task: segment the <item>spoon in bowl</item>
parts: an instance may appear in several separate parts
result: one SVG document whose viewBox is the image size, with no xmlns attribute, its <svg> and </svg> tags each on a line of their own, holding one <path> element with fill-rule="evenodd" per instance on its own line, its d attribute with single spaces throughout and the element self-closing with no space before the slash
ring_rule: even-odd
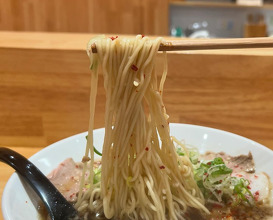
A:
<svg viewBox="0 0 273 220">
<path fill-rule="evenodd" d="M 0 147 L 0 161 L 4 162 L 16 170 L 26 181 L 34 190 L 41 199 L 45 206 L 52 220 L 80 220 L 82 219 L 78 214 L 77 210 L 70 204 L 56 188 L 40 170 L 36 166 L 23 156 L 16 152 L 8 148 Z"/>
</svg>

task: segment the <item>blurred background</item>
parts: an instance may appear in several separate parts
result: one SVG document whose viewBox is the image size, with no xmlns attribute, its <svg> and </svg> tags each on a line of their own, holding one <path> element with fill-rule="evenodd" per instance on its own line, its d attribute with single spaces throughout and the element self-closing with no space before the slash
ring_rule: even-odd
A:
<svg viewBox="0 0 273 220">
<path fill-rule="evenodd" d="M 117 33 L 123 34 L 167 35 L 197 38 L 200 37 L 219 37 L 223 38 L 230 37 L 234 38 L 241 37 L 272 36 L 273 32 L 273 0 L 198 0 L 133 0 L 76 0 L 0 0 L 0 30 L 19 31 L 67 32 Z"/>
</svg>

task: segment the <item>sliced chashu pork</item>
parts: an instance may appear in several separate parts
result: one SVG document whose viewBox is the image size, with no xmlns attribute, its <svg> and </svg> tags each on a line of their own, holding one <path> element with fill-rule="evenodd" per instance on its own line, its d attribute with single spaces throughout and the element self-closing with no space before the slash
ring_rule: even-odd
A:
<svg viewBox="0 0 273 220">
<path fill-rule="evenodd" d="M 255 173 L 255 164 L 251 153 L 250 151 L 248 155 L 230 156 L 223 152 L 218 153 L 210 152 L 206 152 L 205 154 L 201 156 L 201 159 L 206 161 L 208 160 L 212 160 L 217 157 L 221 157 L 224 161 L 227 167 L 231 168 L 233 171 L 231 175 L 232 176 L 234 176 L 244 178 L 248 180 L 250 184 L 249 185 L 249 189 L 253 195 L 256 201 L 260 202 L 261 203 L 270 203 L 271 201 L 271 194 L 272 186 L 270 180 L 270 179 L 267 174 L 263 172 L 259 173 Z"/>
</svg>

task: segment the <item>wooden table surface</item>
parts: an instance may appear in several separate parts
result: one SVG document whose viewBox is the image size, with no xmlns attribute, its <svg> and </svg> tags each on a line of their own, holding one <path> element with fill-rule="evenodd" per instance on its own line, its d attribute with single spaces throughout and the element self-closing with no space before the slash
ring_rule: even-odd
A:
<svg viewBox="0 0 273 220">
<path fill-rule="evenodd" d="M 88 122 L 90 79 L 89 62 L 85 52 L 86 44 L 93 34 L 28 33 L 0 32 L 0 146 L 7 146 L 28 157 L 50 144 L 64 138 L 87 130 Z M 263 144 L 273 150 L 273 49 L 251 49 L 249 50 L 200 51 L 186 51 L 178 53 L 172 53 L 168 54 L 169 70 L 168 77 L 165 85 L 164 100 L 171 122 L 189 123 L 218 128 L 240 134 Z M 99 81 L 95 127 L 103 127 L 104 92 L 102 79 Z M 8 179 L 14 171 L 6 165 L 0 162 L 0 197 Z M 159 54 L 158 63 L 160 67 L 162 63 L 162 58 Z M 0 220 L 4 219 L 1 214 Z"/>
</svg>

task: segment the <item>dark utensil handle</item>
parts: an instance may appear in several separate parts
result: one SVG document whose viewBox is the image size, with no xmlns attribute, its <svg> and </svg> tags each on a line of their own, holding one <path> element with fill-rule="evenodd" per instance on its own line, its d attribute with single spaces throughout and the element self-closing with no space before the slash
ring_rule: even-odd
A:
<svg viewBox="0 0 273 220">
<path fill-rule="evenodd" d="M 23 156 L 16 152 L 8 148 L 0 147 L 0 161 L 4 162 L 12 167 L 28 182 L 44 203 L 52 219 L 53 220 L 63 220 L 70 219 L 77 216 L 77 212 L 74 208 L 62 195 L 56 188 L 48 179 L 36 166 Z"/>
</svg>

